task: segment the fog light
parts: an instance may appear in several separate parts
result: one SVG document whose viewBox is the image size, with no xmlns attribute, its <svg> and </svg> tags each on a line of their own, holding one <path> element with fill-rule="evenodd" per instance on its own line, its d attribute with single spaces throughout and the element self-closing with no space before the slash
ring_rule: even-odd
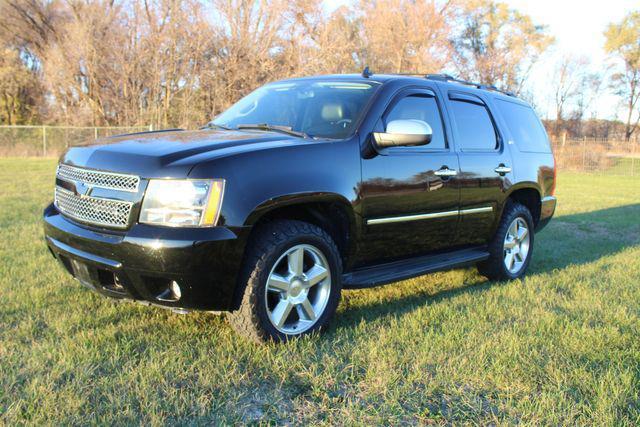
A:
<svg viewBox="0 0 640 427">
<path fill-rule="evenodd" d="M 171 281 L 170 285 L 170 289 L 172 293 L 174 298 L 172 299 L 176 300 L 179 300 L 181 297 L 181 291 L 180 287 L 176 281 Z"/>
</svg>

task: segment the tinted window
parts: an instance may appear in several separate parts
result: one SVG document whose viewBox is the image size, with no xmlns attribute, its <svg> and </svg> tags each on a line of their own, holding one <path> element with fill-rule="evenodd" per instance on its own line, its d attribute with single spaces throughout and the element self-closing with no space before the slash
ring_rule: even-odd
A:
<svg viewBox="0 0 640 427">
<path fill-rule="evenodd" d="M 485 106 L 465 101 L 452 100 L 451 103 L 453 116 L 459 139 L 459 144 L 462 150 L 494 150 L 497 146 L 497 139 L 495 130 L 489 114 Z"/>
<path fill-rule="evenodd" d="M 496 105 L 506 121 L 513 139 L 520 151 L 539 152 L 550 152 L 547 135 L 542 125 L 538 119 L 535 113 L 530 107 L 498 99 Z"/>
<path fill-rule="evenodd" d="M 442 121 L 436 99 L 430 96 L 409 96 L 400 100 L 392 109 L 387 116 L 385 125 L 393 120 L 414 119 L 423 121 L 427 123 L 431 126 L 433 132 L 432 141 L 424 148 L 437 149 L 443 149 L 446 147 Z"/>
<path fill-rule="evenodd" d="M 243 98 L 220 115 L 211 123 L 215 125 L 233 128 L 243 125 L 263 124 L 283 126 L 317 137 L 344 138 L 352 134 L 369 100 L 379 86 L 376 82 L 344 81 L 302 81 L 272 83 L 262 87 Z"/>
</svg>

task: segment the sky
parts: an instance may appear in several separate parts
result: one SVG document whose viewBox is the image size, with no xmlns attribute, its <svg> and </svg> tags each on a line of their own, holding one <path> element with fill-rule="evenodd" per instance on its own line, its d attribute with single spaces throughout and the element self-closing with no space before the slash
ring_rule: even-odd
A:
<svg viewBox="0 0 640 427">
<path fill-rule="evenodd" d="M 609 23 L 620 21 L 630 10 L 640 10 L 640 0 L 501 0 L 510 6 L 532 17 L 534 24 L 547 26 L 548 33 L 556 38 L 556 44 L 540 61 L 532 72 L 528 85 L 530 90 L 534 93 L 536 106 L 543 117 L 554 116 L 553 97 L 549 87 L 548 80 L 552 74 L 558 59 L 564 55 L 586 56 L 590 61 L 592 70 L 604 70 L 611 61 L 604 51 L 604 30 Z M 597 104 L 596 111 L 591 112 L 597 117 L 610 119 L 621 116 L 623 112 L 616 97 L 605 93 Z M 330 11 L 343 4 L 347 4 L 350 0 L 325 0 L 325 9 Z"/>
</svg>

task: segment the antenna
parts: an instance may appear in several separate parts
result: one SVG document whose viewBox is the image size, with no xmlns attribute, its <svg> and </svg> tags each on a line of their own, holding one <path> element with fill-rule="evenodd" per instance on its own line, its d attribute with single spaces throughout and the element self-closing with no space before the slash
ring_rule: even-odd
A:
<svg viewBox="0 0 640 427">
<path fill-rule="evenodd" d="M 362 74 L 361 72 L 362 77 L 367 78 L 371 77 L 373 74 L 370 70 L 368 66 L 366 66 L 362 72 Z"/>
</svg>

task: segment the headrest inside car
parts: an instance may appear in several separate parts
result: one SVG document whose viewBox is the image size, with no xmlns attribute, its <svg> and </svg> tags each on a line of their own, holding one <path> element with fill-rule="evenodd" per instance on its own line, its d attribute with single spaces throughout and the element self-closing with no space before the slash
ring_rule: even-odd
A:
<svg viewBox="0 0 640 427">
<path fill-rule="evenodd" d="M 327 103 L 322 108 L 321 115 L 323 120 L 330 121 L 337 121 L 343 119 L 343 108 L 341 104 L 335 103 Z"/>
</svg>

